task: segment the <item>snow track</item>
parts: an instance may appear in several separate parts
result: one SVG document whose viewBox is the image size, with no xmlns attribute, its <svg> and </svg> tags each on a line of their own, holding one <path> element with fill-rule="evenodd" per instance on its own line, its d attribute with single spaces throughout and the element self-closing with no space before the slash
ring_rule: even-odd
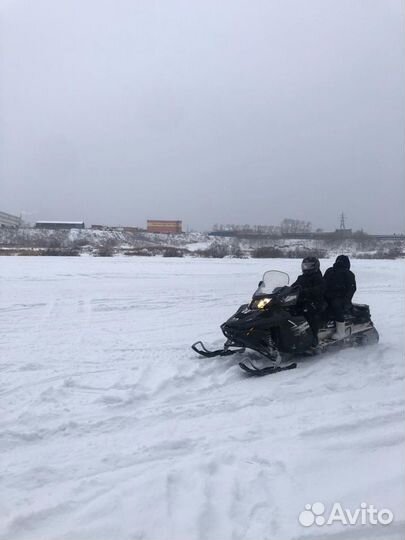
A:
<svg viewBox="0 0 405 540">
<path fill-rule="evenodd" d="M 2 258 L 0 305 L 0 447 L 2 470 L 0 481 L 0 539 L 139 540 L 290 540 L 302 538 L 363 539 L 377 538 L 396 539 L 405 537 L 404 451 L 405 447 L 404 404 L 404 261 L 353 261 L 358 283 L 356 301 L 368 303 L 381 339 L 379 346 L 349 350 L 301 361 L 297 369 L 262 378 L 247 378 L 236 365 L 241 357 L 206 359 L 195 356 L 189 345 L 201 337 L 208 343 L 222 345 L 218 326 L 242 303 L 246 302 L 265 269 L 276 268 L 297 275 L 299 260 L 211 260 L 140 258 Z M 362 501 L 393 510 L 396 521 L 387 527 L 300 526 L 297 519 L 305 504 L 321 500 L 328 508 L 335 500 L 354 510 Z M 323 271 L 330 261 L 322 261 Z"/>
</svg>

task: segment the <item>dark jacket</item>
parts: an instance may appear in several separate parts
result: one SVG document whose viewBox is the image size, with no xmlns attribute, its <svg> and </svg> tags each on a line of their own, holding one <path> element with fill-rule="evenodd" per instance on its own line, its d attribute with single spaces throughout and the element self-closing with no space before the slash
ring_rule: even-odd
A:
<svg viewBox="0 0 405 540">
<path fill-rule="evenodd" d="M 354 274 L 350 270 L 350 262 L 347 256 L 342 255 L 337 257 L 336 261 L 332 267 L 326 270 L 324 275 L 325 287 L 326 287 L 325 296 L 328 301 L 329 302 L 337 298 L 341 299 L 346 303 L 350 304 L 353 296 L 356 290 L 356 282 Z"/>
<path fill-rule="evenodd" d="M 316 308 L 321 308 L 323 306 L 324 302 L 325 284 L 320 270 L 313 273 L 300 275 L 292 286 L 299 287 L 300 291 L 298 302 L 303 303 L 314 304 Z"/>
</svg>

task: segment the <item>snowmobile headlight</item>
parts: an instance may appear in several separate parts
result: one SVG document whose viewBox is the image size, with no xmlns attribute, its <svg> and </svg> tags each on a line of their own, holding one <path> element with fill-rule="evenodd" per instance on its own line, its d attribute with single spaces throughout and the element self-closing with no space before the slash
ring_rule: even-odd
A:
<svg viewBox="0 0 405 540">
<path fill-rule="evenodd" d="M 271 298 L 266 298 L 268 297 L 264 298 L 263 298 L 258 301 L 256 307 L 259 309 L 263 309 L 271 302 Z"/>
</svg>

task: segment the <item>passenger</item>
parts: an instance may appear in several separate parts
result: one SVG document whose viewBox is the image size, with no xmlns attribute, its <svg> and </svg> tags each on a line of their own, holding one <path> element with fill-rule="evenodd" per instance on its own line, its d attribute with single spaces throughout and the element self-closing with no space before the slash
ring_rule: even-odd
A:
<svg viewBox="0 0 405 540">
<path fill-rule="evenodd" d="M 333 339 L 339 340 L 345 338 L 345 331 L 344 314 L 352 305 L 351 301 L 356 289 L 356 284 L 355 275 L 350 270 L 350 259 L 345 255 L 339 255 L 336 260 L 333 266 L 327 269 L 324 275 L 325 287 L 326 287 L 325 296 L 329 308 L 336 322 L 336 331 L 332 336 Z"/>
<path fill-rule="evenodd" d="M 324 306 L 324 299 L 325 285 L 320 268 L 320 262 L 316 257 L 310 256 L 304 258 L 301 265 L 302 271 L 302 275 L 300 275 L 292 286 L 299 289 L 299 293 L 297 306 L 302 313 L 306 318 L 313 334 L 313 346 L 318 345 L 318 332 L 320 324 L 320 315 Z"/>
</svg>

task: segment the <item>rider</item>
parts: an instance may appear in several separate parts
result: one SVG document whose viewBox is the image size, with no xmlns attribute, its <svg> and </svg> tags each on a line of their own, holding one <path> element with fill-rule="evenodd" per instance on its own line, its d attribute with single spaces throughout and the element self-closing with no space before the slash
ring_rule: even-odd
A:
<svg viewBox="0 0 405 540">
<path fill-rule="evenodd" d="M 343 339 L 345 336 L 344 312 L 351 306 L 351 301 L 356 289 L 356 284 L 355 275 L 350 270 L 350 259 L 345 255 L 339 255 L 332 267 L 328 268 L 324 275 L 325 286 L 326 288 L 325 297 L 328 303 L 328 306 L 336 322 L 336 331 L 332 336 L 333 339 Z"/>
<path fill-rule="evenodd" d="M 302 273 L 291 287 L 299 288 L 298 306 L 306 318 L 313 333 L 313 344 L 315 347 L 318 343 L 318 333 L 320 322 L 320 313 L 324 306 L 324 299 L 325 285 L 320 268 L 320 262 L 315 256 L 309 256 L 304 258 L 301 264 Z"/>
</svg>

